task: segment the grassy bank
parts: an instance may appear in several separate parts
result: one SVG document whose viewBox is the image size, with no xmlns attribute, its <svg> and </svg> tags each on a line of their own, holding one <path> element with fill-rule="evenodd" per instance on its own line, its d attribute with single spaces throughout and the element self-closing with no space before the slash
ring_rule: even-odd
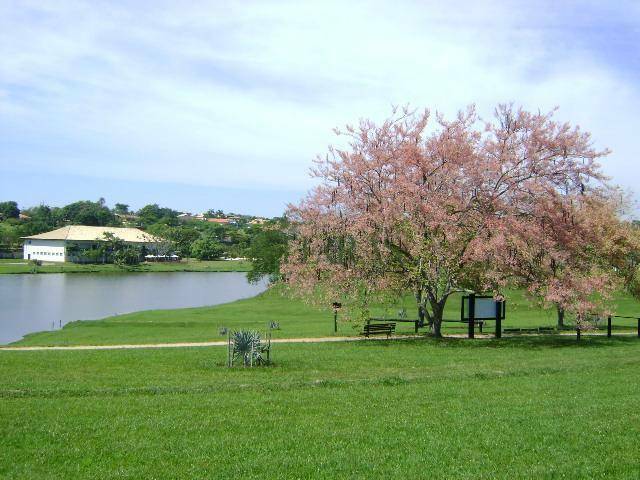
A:
<svg viewBox="0 0 640 480">
<path fill-rule="evenodd" d="M 300 300 L 284 297 L 276 287 L 256 297 L 218 306 L 172 310 L 147 311 L 115 316 L 95 321 L 79 321 L 68 324 L 59 330 L 31 334 L 15 344 L 20 345 L 107 345 L 111 344 L 193 342 L 224 340 L 224 336 L 219 333 L 221 327 L 234 329 L 245 328 L 264 330 L 270 322 L 278 322 L 281 328 L 274 334 L 280 337 L 315 337 L 333 335 L 333 314 L 329 308 L 321 309 L 310 307 Z M 507 318 L 503 323 L 504 328 L 552 326 L 556 323 L 555 311 L 542 309 L 530 304 L 519 291 L 510 291 L 507 295 Z M 640 315 L 640 303 L 626 295 L 621 294 L 616 297 L 617 313 L 625 315 Z M 415 316 L 415 309 L 409 297 L 399 304 L 373 310 L 374 315 L 397 316 L 398 309 L 404 307 L 410 316 Z M 460 319 L 460 296 L 454 296 L 448 301 L 445 318 Z M 360 331 L 359 326 L 351 322 L 344 322 L 340 316 L 337 335 L 357 335 Z M 466 333 L 466 325 L 458 323 L 446 323 L 444 333 Z M 615 323 L 616 328 L 635 328 L 635 320 L 620 320 Z M 413 333 L 413 324 L 398 324 L 398 333 Z M 492 322 L 485 331 L 492 332 L 494 327 Z"/>
<path fill-rule="evenodd" d="M 0 478 L 15 478 L 535 478 L 638 478 L 637 439 L 640 434 L 640 343 L 634 338 L 585 338 L 583 342 L 555 337 L 488 341 L 445 340 L 379 341 L 339 344 L 277 345 L 274 349 L 275 367 L 226 370 L 224 348 L 73 352 L 0 352 Z"/>
<path fill-rule="evenodd" d="M 138 266 L 122 268 L 112 264 L 101 264 L 95 265 L 68 263 L 46 263 L 41 266 L 35 267 L 22 259 L 1 259 L 0 264 L 0 274 L 54 273 L 112 273 L 135 272 L 221 272 L 238 271 L 245 272 L 250 270 L 250 262 L 233 260 L 227 261 L 201 261 L 192 259 L 175 262 L 142 263 Z"/>
</svg>

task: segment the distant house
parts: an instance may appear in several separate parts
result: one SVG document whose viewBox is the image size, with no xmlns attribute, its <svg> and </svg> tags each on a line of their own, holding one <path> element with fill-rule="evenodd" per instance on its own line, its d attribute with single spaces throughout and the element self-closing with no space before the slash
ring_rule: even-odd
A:
<svg viewBox="0 0 640 480">
<path fill-rule="evenodd" d="M 144 246 L 149 248 L 154 246 L 162 240 L 136 228 L 130 228 L 83 226 L 72 225 L 36 235 L 24 237 L 23 252 L 24 259 L 31 260 L 39 260 L 53 262 L 64 262 L 70 260 L 67 249 L 71 246 L 83 248 L 90 248 L 105 240 L 104 233 L 110 233 L 127 244 Z"/>
<path fill-rule="evenodd" d="M 266 223 L 267 221 L 267 219 L 259 217 L 253 219 L 248 223 L 251 225 L 261 225 Z"/>
<path fill-rule="evenodd" d="M 185 212 L 178 215 L 177 218 L 182 221 L 199 220 L 204 220 L 205 218 L 203 214 L 196 214 L 194 215 L 189 212 Z"/>
<path fill-rule="evenodd" d="M 136 214 L 130 213 L 115 213 L 115 215 L 119 218 L 124 221 L 132 222 L 138 220 L 139 218 Z"/>
<path fill-rule="evenodd" d="M 227 218 L 207 218 L 207 221 L 212 223 L 223 224 L 227 224 L 234 223 L 231 219 Z"/>
</svg>

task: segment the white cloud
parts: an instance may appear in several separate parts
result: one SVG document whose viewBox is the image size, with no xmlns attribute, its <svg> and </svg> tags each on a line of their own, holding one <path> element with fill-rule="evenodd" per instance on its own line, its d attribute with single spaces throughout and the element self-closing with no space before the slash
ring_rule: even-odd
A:
<svg viewBox="0 0 640 480">
<path fill-rule="evenodd" d="M 590 48 L 587 37 L 593 29 L 627 27 L 640 13 L 631 4 L 615 9 L 590 4 L 589 8 L 525 2 L 458 2 L 392 2 L 274 2 L 189 4 L 166 2 L 144 4 L 61 2 L 44 7 L 39 2 L 7 5 L 0 8 L 0 126 L 7 135 L 4 152 L 0 151 L 0 169 L 11 162 L 42 171 L 52 170 L 106 177 L 174 181 L 204 185 L 256 186 L 297 188 L 311 184 L 306 174 L 312 158 L 334 140 L 330 128 L 368 116 L 383 119 L 392 104 L 410 103 L 451 113 L 473 101 L 484 115 L 490 113 L 496 103 L 513 100 L 530 108 L 561 106 L 560 116 L 591 130 L 598 143 L 614 149 L 606 169 L 626 186 L 640 179 L 640 173 L 629 171 L 638 150 L 632 137 L 639 125 L 634 109 L 640 99 L 638 89 L 613 63 Z"/>
</svg>

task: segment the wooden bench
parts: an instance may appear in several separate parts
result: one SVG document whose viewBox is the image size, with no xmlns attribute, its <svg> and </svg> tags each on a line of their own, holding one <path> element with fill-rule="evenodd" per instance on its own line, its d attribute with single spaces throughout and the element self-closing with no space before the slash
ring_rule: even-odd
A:
<svg viewBox="0 0 640 480">
<path fill-rule="evenodd" d="M 374 322 L 380 322 L 387 323 L 391 322 L 400 323 L 410 323 L 414 324 L 414 330 L 417 335 L 420 326 L 418 319 L 397 318 L 379 317 L 370 317 L 368 321 L 369 323 Z"/>
<path fill-rule="evenodd" d="M 392 322 L 388 322 L 384 323 L 365 323 L 362 334 L 366 337 L 368 337 L 371 335 L 375 335 L 386 334 L 388 337 L 394 333 L 396 327 L 396 323 Z"/>
<path fill-rule="evenodd" d="M 505 328 L 502 332 L 509 334 L 552 334 L 557 333 L 557 329 L 554 327 L 535 327 L 531 328 Z"/>
</svg>

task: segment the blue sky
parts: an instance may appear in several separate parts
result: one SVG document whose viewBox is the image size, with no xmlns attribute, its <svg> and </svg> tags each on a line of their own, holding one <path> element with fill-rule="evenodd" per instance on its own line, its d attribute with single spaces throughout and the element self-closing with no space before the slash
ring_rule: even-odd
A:
<svg viewBox="0 0 640 480">
<path fill-rule="evenodd" d="M 0 1 L 0 200 L 15 199 L 24 207 L 44 202 L 59 206 L 74 200 L 105 197 L 108 203 L 125 202 L 137 208 L 151 201 L 191 212 L 217 208 L 263 215 L 278 215 L 314 184 L 307 174 L 313 158 L 337 141 L 331 129 L 367 117 L 382 120 L 393 105 L 407 103 L 451 113 L 474 102 L 482 115 L 488 116 L 497 103 L 512 101 L 531 109 L 561 107 L 558 116 L 592 132 L 597 145 L 614 150 L 602 165 L 615 182 L 632 191 L 640 179 L 637 136 L 640 129 L 640 2 L 550 2 L 510 1 L 423 2 L 397 0 L 393 2 L 250 2 Z"/>
</svg>

